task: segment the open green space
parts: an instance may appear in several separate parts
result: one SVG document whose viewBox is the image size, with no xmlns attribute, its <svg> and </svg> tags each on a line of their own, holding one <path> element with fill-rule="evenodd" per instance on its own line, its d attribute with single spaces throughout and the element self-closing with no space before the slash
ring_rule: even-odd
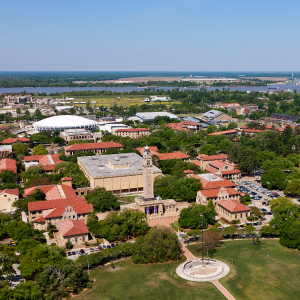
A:
<svg viewBox="0 0 300 300">
<path fill-rule="evenodd" d="M 175 272 L 177 266 L 185 260 L 185 256 L 182 259 L 177 262 L 172 262 L 160 264 L 136 265 L 129 259 L 115 263 L 115 270 L 108 266 L 94 270 L 90 273 L 90 277 L 94 282 L 91 290 L 87 290 L 81 293 L 72 299 L 79 300 L 86 296 L 86 300 L 95 300 L 99 299 L 104 300 L 115 300 L 138 299 L 151 300 L 166 299 L 174 300 L 207 299 L 208 294 L 210 299 L 215 299 L 217 300 L 226 299 L 212 283 L 203 283 L 186 281 L 178 276 Z"/>
<path fill-rule="evenodd" d="M 278 240 L 261 240 L 261 244 L 254 247 L 249 239 L 242 241 L 229 241 L 224 243 L 221 247 L 217 248 L 214 258 L 225 262 L 230 266 L 231 270 L 230 274 L 219 282 L 237 299 L 241 299 L 245 300 L 250 299 L 264 300 L 285 299 L 293 300 L 294 299 L 299 299 L 300 287 L 300 251 L 283 247 L 279 244 Z M 201 250 L 195 244 L 188 247 L 194 255 L 201 257 Z"/>
</svg>

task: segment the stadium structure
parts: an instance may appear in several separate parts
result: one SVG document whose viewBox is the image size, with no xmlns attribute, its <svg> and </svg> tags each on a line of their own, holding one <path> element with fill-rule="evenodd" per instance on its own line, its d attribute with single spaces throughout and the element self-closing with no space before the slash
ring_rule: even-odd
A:
<svg viewBox="0 0 300 300">
<path fill-rule="evenodd" d="M 98 123 L 94 121 L 86 119 L 86 118 L 78 116 L 70 115 L 59 115 L 61 116 L 56 116 L 50 117 L 34 123 L 33 125 L 34 129 L 38 132 L 40 132 L 44 130 L 57 131 L 63 131 L 66 129 L 80 129 L 93 130 L 98 129 Z"/>
</svg>

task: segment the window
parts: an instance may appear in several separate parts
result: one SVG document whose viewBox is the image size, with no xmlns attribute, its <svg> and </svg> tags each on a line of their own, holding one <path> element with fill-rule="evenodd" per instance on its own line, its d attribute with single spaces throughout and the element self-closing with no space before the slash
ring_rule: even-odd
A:
<svg viewBox="0 0 300 300">
<path fill-rule="evenodd" d="M 73 215 L 73 219 L 75 219 L 75 215 Z"/>
<path fill-rule="evenodd" d="M 8 201 L 10 202 L 11 201 L 9 197 Z"/>
<path fill-rule="evenodd" d="M 85 237 L 82 237 L 82 242 L 85 242 Z"/>
<path fill-rule="evenodd" d="M 68 239 L 68 242 L 70 242 L 70 239 Z"/>
<path fill-rule="evenodd" d="M 75 240 L 76 244 L 78 240 L 76 236 Z"/>
</svg>

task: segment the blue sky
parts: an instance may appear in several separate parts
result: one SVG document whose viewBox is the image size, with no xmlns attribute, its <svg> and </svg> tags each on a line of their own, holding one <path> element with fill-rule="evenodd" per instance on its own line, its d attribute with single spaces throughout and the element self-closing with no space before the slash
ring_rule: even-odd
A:
<svg viewBox="0 0 300 300">
<path fill-rule="evenodd" d="M 81 0 L 53 0 L 49 1 L 23 0 L 1 0 L 0 32 L 0 71 L 300 71 L 299 51 L 300 47 L 300 26 L 299 21 L 300 1 L 292 0 L 281 1 L 275 0 L 228 0 L 157 0 L 145 1 L 129 0 L 125 1 L 115 0 Z"/>
</svg>

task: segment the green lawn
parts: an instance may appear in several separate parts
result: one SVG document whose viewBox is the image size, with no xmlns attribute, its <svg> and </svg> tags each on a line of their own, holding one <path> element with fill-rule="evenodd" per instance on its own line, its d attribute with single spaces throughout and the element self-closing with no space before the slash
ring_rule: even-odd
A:
<svg viewBox="0 0 300 300">
<path fill-rule="evenodd" d="M 116 263 L 115 266 L 120 269 L 113 272 L 110 266 L 96 269 L 90 273 L 90 278 L 94 281 L 92 289 L 84 291 L 72 299 L 81 300 L 84 296 L 88 300 L 121 300 L 131 299 L 134 300 L 138 299 L 147 300 L 188 300 L 192 299 L 194 300 L 207 299 L 208 294 L 210 299 L 221 300 L 226 299 L 212 283 L 202 283 L 186 281 L 178 277 L 175 271 L 177 265 L 183 262 L 186 259 L 184 258 L 178 262 L 160 264 L 140 265 L 133 264 L 130 259 Z M 171 276 L 171 268 L 173 271 L 173 276 Z"/>
<path fill-rule="evenodd" d="M 291 300 L 296 299 L 300 299 L 300 251 L 286 248 L 279 244 L 278 240 L 261 240 L 261 245 L 253 247 L 250 240 L 244 241 L 229 241 L 224 243 L 222 247 L 218 248 L 214 258 L 219 259 L 225 262 L 230 266 L 231 270 L 230 274 L 226 277 L 220 280 L 220 281 L 235 298 L 244 300 L 251 299 L 263 300 L 286 299 Z M 195 255 L 200 257 L 200 250 L 198 250 L 196 245 L 191 245 L 189 248 Z"/>
<path fill-rule="evenodd" d="M 139 195 L 128 195 L 126 196 L 118 197 L 122 205 L 123 204 L 126 202 L 127 203 L 135 203 L 135 198 Z"/>
</svg>

